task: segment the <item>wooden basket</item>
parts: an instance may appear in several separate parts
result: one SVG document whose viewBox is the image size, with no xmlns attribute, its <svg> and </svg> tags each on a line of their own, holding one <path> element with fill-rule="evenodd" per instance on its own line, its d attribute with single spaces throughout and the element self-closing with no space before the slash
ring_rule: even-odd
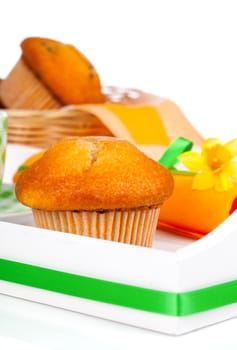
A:
<svg viewBox="0 0 237 350">
<path fill-rule="evenodd" d="M 54 143 L 63 137 L 72 136 L 113 136 L 106 126 L 102 124 L 100 120 L 94 115 L 87 112 L 76 109 L 66 108 L 61 109 L 39 110 L 32 110 L 10 109 L 5 110 L 8 114 L 8 142 L 11 143 L 20 144 L 43 148 L 47 148 Z M 134 104 L 140 95 L 138 90 L 118 88 L 114 87 L 104 88 L 104 93 L 108 102 L 111 103 Z"/>
<path fill-rule="evenodd" d="M 8 142 L 27 145 L 37 147 L 44 148 L 48 147 L 60 139 L 67 136 L 79 136 L 102 135 L 112 136 L 110 131 L 93 115 L 80 110 L 42 110 L 38 111 L 34 110 L 15 110 L 7 109 L 8 117 Z"/>
</svg>

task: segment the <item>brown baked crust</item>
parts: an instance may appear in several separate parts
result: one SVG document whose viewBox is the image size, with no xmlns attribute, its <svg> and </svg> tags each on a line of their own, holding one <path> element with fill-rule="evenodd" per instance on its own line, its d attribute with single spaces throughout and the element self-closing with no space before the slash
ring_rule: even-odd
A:
<svg viewBox="0 0 237 350">
<path fill-rule="evenodd" d="M 52 92 L 63 104 L 97 103 L 104 102 L 105 99 L 102 93 L 101 85 L 99 76 L 94 67 L 84 55 L 73 46 L 59 42 L 59 41 L 46 38 L 34 37 L 30 37 L 25 39 L 21 42 L 21 46 L 23 58 L 36 75 Z"/>
<path fill-rule="evenodd" d="M 81 137 L 77 138 L 67 138 L 54 145 L 37 161 L 20 176 L 16 184 L 16 194 L 19 201 L 32 208 L 47 210 L 107 210 L 149 207 L 159 207 L 171 194 L 173 190 L 173 177 L 169 171 L 147 156 L 127 141 L 108 137 Z"/>
</svg>

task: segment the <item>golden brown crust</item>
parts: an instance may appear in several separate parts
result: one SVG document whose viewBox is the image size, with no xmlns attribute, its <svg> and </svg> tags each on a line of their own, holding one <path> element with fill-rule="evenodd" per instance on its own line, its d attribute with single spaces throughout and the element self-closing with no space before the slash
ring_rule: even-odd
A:
<svg viewBox="0 0 237 350">
<path fill-rule="evenodd" d="M 19 201 L 32 208 L 47 210 L 88 210 L 137 208 L 147 206 L 159 207 L 171 195 L 173 188 L 173 177 L 169 171 L 147 156 L 127 141 L 108 137 L 84 137 L 80 138 L 67 138 L 54 145 L 37 161 L 28 169 L 23 172 L 16 184 L 16 194 Z"/>
<path fill-rule="evenodd" d="M 34 37 L 29 37 L 22 41 L 21 46 L 23 57 L 29 66 L 34 72 L 36 75 L 52 92 L 63 104 L 97 103 L 104 102 L 104 97 L 101 91 L 100 79 L 98 74 L 95 69 L 86 57 L 72 45 L 65 44 L 58 41 L 46 38 Z"/>
</svg>

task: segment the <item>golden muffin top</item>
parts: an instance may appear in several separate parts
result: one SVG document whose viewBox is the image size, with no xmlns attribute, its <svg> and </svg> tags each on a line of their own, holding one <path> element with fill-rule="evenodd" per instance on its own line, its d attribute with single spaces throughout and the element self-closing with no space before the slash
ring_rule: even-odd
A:
<svg viewBox="0 0 237 350">
<path fill-rule="evenodd" d="M 49 148 L 37 161 L 21 174 L 16 184 L 16 195 L 19 201 L 32 208 L 47 210 L 102 210 L 125 209 L 145 207 L 159 207 L 171 194 L 173 190 L 173 177 L 167 169 L 148 157 L 135 146 L 124 140 L 111 137 L 99 137 L 73 137 L 64 139 Z"/>
</svg>

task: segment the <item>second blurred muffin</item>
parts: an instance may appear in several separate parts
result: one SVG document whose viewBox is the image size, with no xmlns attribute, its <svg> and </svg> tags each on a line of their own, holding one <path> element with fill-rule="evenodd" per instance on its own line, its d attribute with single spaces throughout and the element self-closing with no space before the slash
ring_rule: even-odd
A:
<svg viewBox="0 0 237 350">
<path fill-rule="evenodd" d="M 104 102 L 104 97 L 101 90 L 101 85 L 99 76 L 94 67 L 86 57 L 72 45 L 62 43 L 58 41 L 46 38 L 34 37 L 30 37 L 23 40 L 21 43 L 22 56 L 7 76 L 2 82 L 0 86 L 0 96 L 3 103 L 6 108 L 32 109 L 43 109 L 58 108 L 64 105 L 86 103 L 99 103 Z"/>
</svg>

